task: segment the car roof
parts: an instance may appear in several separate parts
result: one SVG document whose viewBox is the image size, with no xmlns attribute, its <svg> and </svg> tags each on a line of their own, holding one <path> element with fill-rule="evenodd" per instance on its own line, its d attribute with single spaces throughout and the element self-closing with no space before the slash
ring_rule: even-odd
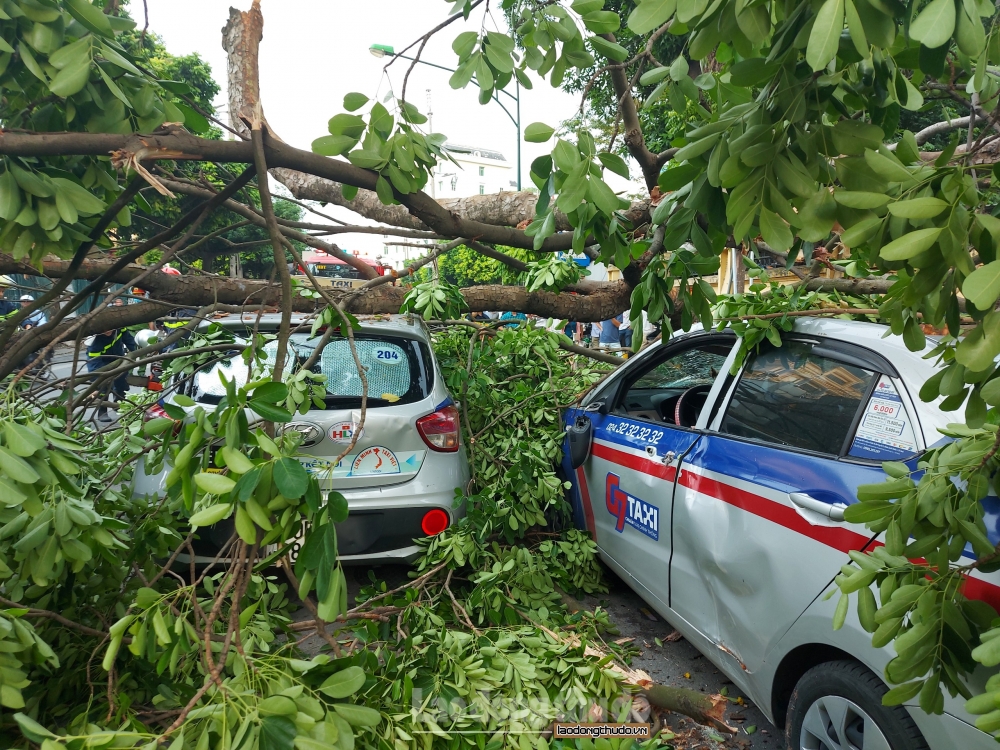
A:
<svg viewBox="0 0 1000 750">
<path fill-rule="evenodd" d="M 407 314 L 387 314 L 385 315 L 362 315 L 356 316 L 360 324 L 362 332 L 400 336 L 428 341 L 429 336 L 422 319 L 418 316 Z M 252 327 L 257 324 L 260 330 L 272 332 L 279 328 L 282 317 L 280 313 L 263 313 L 258 317 L 256 312 L 226 313 L 214 315 L 200 324 L 199 328 L 203 329 L 214 323 L 233 330 Z M 291 317 L 291 327 L 308 326 L 315 320 L 315 315 L 295 312 Z"/>
</svg>

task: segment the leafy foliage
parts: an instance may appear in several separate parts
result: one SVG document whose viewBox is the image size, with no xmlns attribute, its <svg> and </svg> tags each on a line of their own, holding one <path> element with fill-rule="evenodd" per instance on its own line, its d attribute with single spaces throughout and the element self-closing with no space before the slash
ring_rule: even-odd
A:
<svg viewBox="0 0 1000 750">
<path fill-rule="evenodd" d="M 557 334 L 535 327 L 474 331 L 453 327 L 438 336 L 436 347 L 447 386 L 464 403 L 467 422 L 463 424 L 473 476 L 468 503 L 469 516 L 485 538 L 497 533 L 508 542 L 521 537 L 530 527 L 543 526 L 565 513 L 564 486 L 554 470 L 562 458 L 563 433 L 560 412 L 601 377 L 607 368 L 589 363 L 583 366 L 558 348 Z"/>
</svg>

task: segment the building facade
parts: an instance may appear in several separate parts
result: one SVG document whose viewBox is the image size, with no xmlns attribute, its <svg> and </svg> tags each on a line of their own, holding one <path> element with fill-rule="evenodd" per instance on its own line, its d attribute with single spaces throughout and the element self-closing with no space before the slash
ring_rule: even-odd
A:
<svg viewBox="0 0 1000 750">
<path fill-rule="evenodd" d="M 445 147 L 457 164 L 451 161 L 441 160 L 435 168 L 426 190 L 436 199 L 468 197 L 479 194 L 492 194 L 504 191 L 516 191 L 517 186 L 511 172 L 513 165 L 509 163 L 501 152 L 484 148 L 447 143 Z"/>
</svg>

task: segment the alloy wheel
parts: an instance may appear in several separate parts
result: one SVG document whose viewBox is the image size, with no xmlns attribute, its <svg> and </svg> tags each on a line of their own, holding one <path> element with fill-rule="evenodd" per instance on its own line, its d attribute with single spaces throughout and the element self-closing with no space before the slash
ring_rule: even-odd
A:
<svg viewBox="0 0 1000 750">
<path fill-rule="evenodd" d="M 810 706 L 802 723 L 799 740 L 800 750 L 892 750 L 884 734 L 870 716 L 854 702 L 840 696 L 825 696 L 818 699 Z"/>
</svg>

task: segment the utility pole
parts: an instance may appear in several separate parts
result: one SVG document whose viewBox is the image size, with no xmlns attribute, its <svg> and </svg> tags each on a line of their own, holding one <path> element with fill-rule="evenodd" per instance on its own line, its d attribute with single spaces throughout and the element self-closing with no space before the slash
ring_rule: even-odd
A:
<svg viewBox="0 0 1000 750">
<path fill-rule="evenodd" d="M 433 119 L 432 102 L 431 89 L 427 87 L 426 92 L 427 109 L 428 121 L 428 131 L 433 133 Z M 430 177 L 431 187 L 430 193 L 432 198 L 436 198 L 436 192 L 435 175 L 432 170 Z"/>
</svg>

